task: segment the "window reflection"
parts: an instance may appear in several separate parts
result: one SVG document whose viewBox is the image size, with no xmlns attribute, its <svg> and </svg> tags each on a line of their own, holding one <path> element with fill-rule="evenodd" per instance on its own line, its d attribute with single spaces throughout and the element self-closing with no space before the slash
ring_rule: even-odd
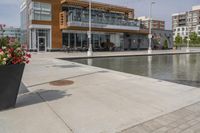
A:
<svg viewBox="0 0 200 133">
<path fill-rule="evenodd" d="M 93 8 L 92 13 L 92 23 L 106 24 L 115 25 L 133 26 L 139 26 L 139 22 L 138 22 L 134 20 L 127 20 L 127 16 L 121 13 L 114 13 L 108 12 L 101 10 L 94 10 Z M 71 21 L 85 22 L 88 23 L 89 19 L 89 13 L 88 9 L 86 9 L 75 7 L 66 7 L 62 9 L 64 10 L 62 11 L 67 11 L 69 15 L 68 16 L 68 20 Z"/>
</svg>

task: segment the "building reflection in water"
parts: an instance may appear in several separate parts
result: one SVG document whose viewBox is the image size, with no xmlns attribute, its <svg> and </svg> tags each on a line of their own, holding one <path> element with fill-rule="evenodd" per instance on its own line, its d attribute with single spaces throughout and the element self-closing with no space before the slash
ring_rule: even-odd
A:
<svg viewBox="0 0 200 133">
<path fill-rule="evenodd" d="M 93 59 L 89 58 L 87 59 L 87 63 L 89 66 L 93 66 Z"/>
<path fill-rule="evenodd" d="M 148 76 L 151 77 L 152 77 L 152 56 L 148 56 Z"/>
<path fill-rule="evenodd" d="M 75 60 L 75 62 L 77 62 L 99 67 L 105 68 L 118 71 L 134 74 L 153 78 L 178 83 L 191 86 L 200 87 L 200 54 L 180 54 L 176 55 L 164 55 L 148 56 L 144 56 L 122 57 L 117 57 L 103 58 L 85 59 Z"/>
</svg>

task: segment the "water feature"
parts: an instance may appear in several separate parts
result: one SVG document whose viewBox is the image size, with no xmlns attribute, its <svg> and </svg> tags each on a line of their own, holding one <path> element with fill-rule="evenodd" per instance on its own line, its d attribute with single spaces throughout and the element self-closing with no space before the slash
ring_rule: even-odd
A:
<svg viewBox="0 0 200 133">
<path fill-rule="evenodd" d="M 164 55 L 146 56 L 142 56 L 120 57 L 108 57 L 104 58 L 84 59 L 78 59 L 72 60 L 75 62 L 99 67 L 118 71 L 128 73 L 144 76 L 145 76 L 157 79 L 178 83 L 191 86 L 200 87 L 200 54 L 179 54 L 177 55 Z"/>
</svg>

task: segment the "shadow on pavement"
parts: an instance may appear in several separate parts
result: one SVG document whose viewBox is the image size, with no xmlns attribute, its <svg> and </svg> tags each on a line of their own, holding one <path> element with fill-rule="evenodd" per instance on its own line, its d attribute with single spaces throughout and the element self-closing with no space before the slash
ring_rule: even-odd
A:
<svg viewBox="0 0 200 133">
<path fill-rule="evenodd" d="M 22 81 L 20 85 L 19 94 L 21 94 L 28 93 L 29 91 L 23 82 Z"/>
<path fill-rule="evenodd" d="M 67 94 L 66 91 L 56 90 L 38 90 L 38 91 L 26 93 L 23 94 L 18 96 L 17 100 L 16 107 L 17 108 L 33 105 L 41 103 L 48 102 L 56 100 L 63 98 L 67 96 L 67 97 L 71 96 L 71 94 Z"/>
</svg>

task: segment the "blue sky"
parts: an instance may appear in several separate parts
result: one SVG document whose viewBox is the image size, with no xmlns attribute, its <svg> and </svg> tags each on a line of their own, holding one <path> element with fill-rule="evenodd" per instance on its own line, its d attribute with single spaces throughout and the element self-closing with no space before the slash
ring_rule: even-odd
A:
<svg viewBox="0 0 200 133">
<path fill-rule="evenodd" d="M 195 5 L 200 5 L 200 0 L 153 0 L 157 2 L 156 3 L 153 8 L 153 17 L 157 19 L 165 20 L 166 22 L 166 27 L 167 29 L 171 29 L 171 14 L 175 13 L 180 12 L 191 10 L 192 6 Z M 0 0 L 0 24 L 6 24 L 10 26 L 19 26 L 20 24 L 20 17 L 19 13 L 20 11 L 19 7 L 20 3 L 20 0 Z M 140 16 L 148 16 L 150 1 L 152 0 L 97 0 L 95 1 L 103 2 L 107 2 L 113 4 L 127 6 L 135 9 L 135 13 L 137 17 Z"/>
</svg>

